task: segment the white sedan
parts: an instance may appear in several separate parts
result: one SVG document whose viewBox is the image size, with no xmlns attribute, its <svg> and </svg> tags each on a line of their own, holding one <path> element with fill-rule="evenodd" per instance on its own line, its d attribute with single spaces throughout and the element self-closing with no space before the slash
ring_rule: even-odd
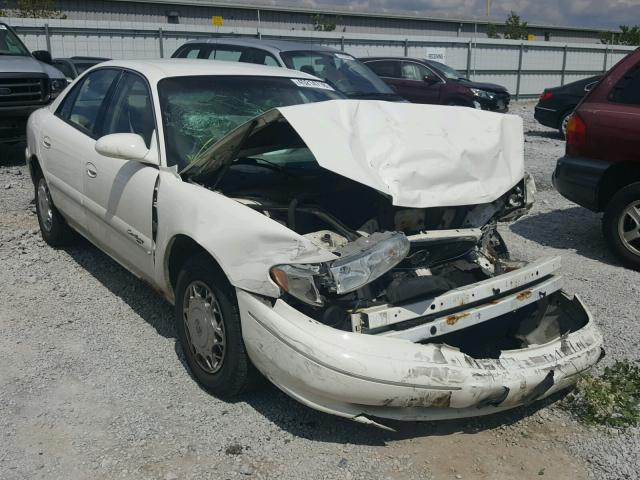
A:
<svg viewBox="0 0 640 480">
<path fill-rule="evenodd" d="M 533 183 L 524 173 L 522 124 L 520 118 L 461 108 L 347 100 L 317 78 L 295 71 L 239 63 L 173 59 L 152 61 L 115 61 L 103 63 L 82 75 L 53 103 L 29 118 L 26 157 L 35 187 L 38 218 L 44 239 L 54 247 L 67 243 L 76 230 L 175 305 L 177 334 L 194 377 L 213 394 L 227 398 L 250 388 L 262 374 L 286 393 L 315 409 L 373 424 L 369 417 L 422 420 L 487 414 L 524 404 L 570 386 L 601 357 L 602 337 L 579 299 L 561 292 L 560 259 L 551 257 L 528 263 L 513 260 L 496 229 L 498 221 L 514 221 L 532 205 Z"/>
</svg>

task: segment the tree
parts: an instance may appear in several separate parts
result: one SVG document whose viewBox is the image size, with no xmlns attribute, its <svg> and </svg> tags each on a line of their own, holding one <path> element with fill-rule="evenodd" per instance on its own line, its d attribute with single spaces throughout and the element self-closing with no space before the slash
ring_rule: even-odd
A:
<svg viewBox="0 0 640 480">
<path fill-rule="evenodd" d="M 601 35 L 601 42 L 604 44 L 614 43 L 622 45 L 640 46 L 640 26 L 635 26 L 631 27 L 624 25 L 620 25 L 620 33 L 606 32 Z"/>
<path fill-rule="evenodd" d="M 66 16 L 60 11 L 56 9 L 55 0 L 16 0 L 13 7 L 6 12 L 18 17 L 29 18 L 66 18 Z"/>
<path fill-rule="evenodd" d="M 521 40 L 526 40 L 528 37 L 528 26 L 527 22 L 521 21 L 521 17 L 514 12 L 512 10 L 505 22 L 504 39 Z"/>
<path fill-rule="evenodd" d="M 498 32 L 497 26 L 494 24 L 489 23 L 487 26 L 487 37 L 491 39 L 497 39 L 501 38 Z"/>
<path fill-rule="evenodd" d="M 334 16 L 331 17 L 319 14 L 314 14 L 316 15 L 312 15 L 313 29 L 316 31 L 335 31 L 338 18 Z"/>
</svg>

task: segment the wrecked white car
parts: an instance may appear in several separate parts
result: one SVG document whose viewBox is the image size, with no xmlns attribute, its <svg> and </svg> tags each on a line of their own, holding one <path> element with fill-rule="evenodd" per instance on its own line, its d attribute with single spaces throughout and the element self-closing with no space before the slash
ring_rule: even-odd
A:
<svg viewBox="0 0 640 480">
<path fill-rule="evenodd" d="M 602 338 L 581 301 L 563 292 L 557 256 L 529 263 L 512 260 L 495 224 L 517 219 L 531 207 L 534 185 L 524 172 L 522 124 L 520 118 L 462 108 L 345 100 L 325 83 L 299 72 L 237 63 L 171 60 L 103 63 L 78 79 L 59 100 L 29 118 L 27 156 L 35 186 L 38 216 L 44 240 L 55 246 L 67 241 L 70 228 L 81 233 L 175 304 L 177 333 L 194 376 L 215 395 L 232 396 L 250 387 L 260 372 L 291 397 L 319 410 L 370 424 L 372 417 L 412 420 L 438 419 L 488 414 L 531 402 L 571 385 L 601 357 Z"/>
</svg>

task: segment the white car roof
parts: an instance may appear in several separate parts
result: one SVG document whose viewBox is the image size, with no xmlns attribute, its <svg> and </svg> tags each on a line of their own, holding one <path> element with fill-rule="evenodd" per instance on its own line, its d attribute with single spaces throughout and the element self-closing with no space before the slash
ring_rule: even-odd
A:
<svg viewBox="0 0 640 480">
<path fill-rule="evenodd" d="M 102 68 L 110 66 L 114 67 L 127 68 L 141 73 L 152 83 L 156 83 L 163 78 L 181 76 L 217 75 L 224 76 L 261 76 L 295 78 L 318 80 L 318 78 L 300 71 L 279 67 L 274 67 L 255 64 L 229 61 L 221 61 L 202 59 L 175 59 L 134 60 L 114 60 L 101 63 L 95 67 Z"/>
</svg>

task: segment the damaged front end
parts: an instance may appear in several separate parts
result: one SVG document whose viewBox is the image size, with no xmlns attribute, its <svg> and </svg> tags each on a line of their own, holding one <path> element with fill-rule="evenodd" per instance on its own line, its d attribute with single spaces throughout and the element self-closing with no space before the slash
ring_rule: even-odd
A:
<svg viewBox="0 0 640 480">
<path fill-rule="evenodd" d="M 474 147 L 477 139 L 448 135 L 448 144 L 433 148 L 436 133 L 412 144 L 412 152 L 387 153 L 383 161 L 369 145 L 380 142 L 354 130 L 364 107 L 347 102 L 339 116 L 328 106 L 308 105 L 272 111 L 246 124 L 194 162 L 187 175 L 191 181 L 218 192 L 277 222 L 332 256 L 322 261 L 275 263 L 266 274 L 281 292 L 278 298 L 237 288 L 245 344 L 252 361 L 270 380 L 294 398 L 316 409 L 366 422 L 366 415 L 409 420 L 448 418 L 487 414 L 533 401 L 574 384 L 577 375 L 592 367 L 601 356 L 602 338 L 582 303 L 561 291 L 560 259 L 556 257 L 528 263 L 512 259 L 496 225 L 516 220 L 531 208 L 535 191 L 533 179 L 522 171 L 522 152 L 511 138 L 517 130 L 514 120 L 481 112 L 484 128 L 493 129 L 493 142 Z M 326 130 L 346 131 L 342 138 L 335 132 L 331 149 L 319 142 L 302 117 L 305 112 Z M 395 123 L 414 106 L 378 106 Z M 485 157 L 480 173 L 468 174 L 473 155 Z M 430 164 L 426 159 L 440 156 L 449 162 Z M 448 112 L 439 111 L 441 124 L 449 121 Z M 441 188 L 436 200 L 424 192 Z M 420 165 L 414 162 L 423 148 Z"/>
</svg>

